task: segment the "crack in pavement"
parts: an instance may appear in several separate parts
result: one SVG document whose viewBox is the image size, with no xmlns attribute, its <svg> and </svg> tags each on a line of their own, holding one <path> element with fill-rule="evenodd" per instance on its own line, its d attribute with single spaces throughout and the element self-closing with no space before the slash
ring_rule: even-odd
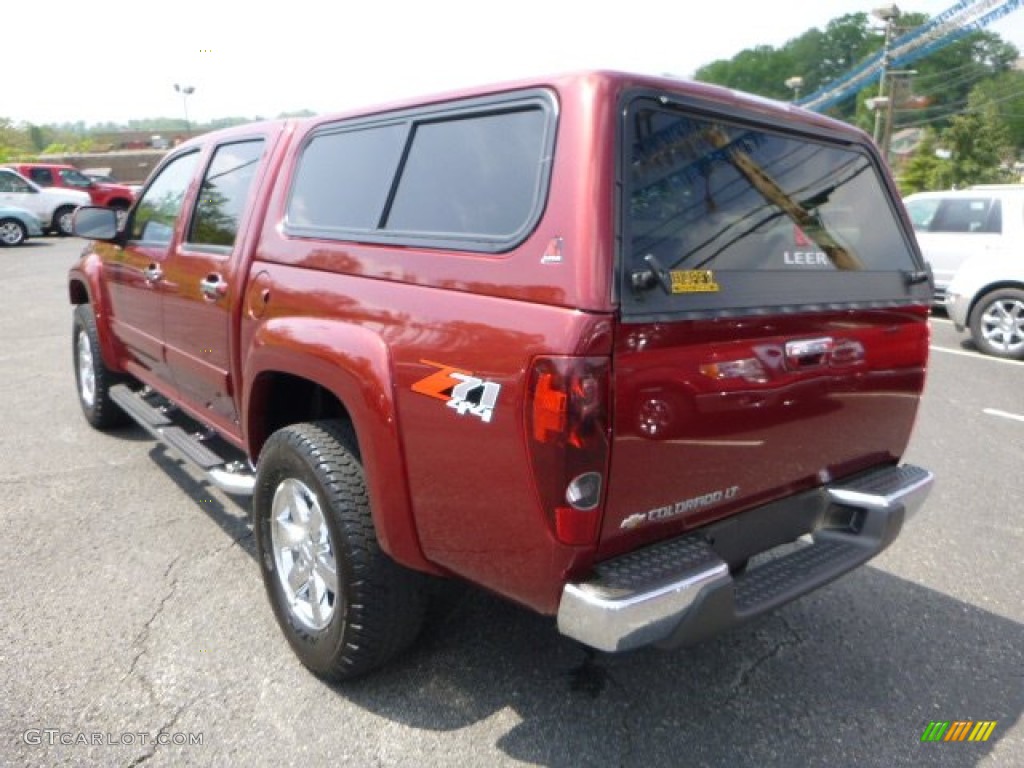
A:
<svg viewBox="0 0 1024 768">
<path fill-rule="evenodd" d="M 764 664 L 775 658 L 787 647 L 800 644 L 803 642 L 801 637 L 792 626 L 785 617 L 777 614 L 777 616 L 791 637 L 778 640 L 768 651 L 757 658 L 751 664 L 740 670 L 730 687 L 730 693 L 723 703 L 730 704 L 741 694 L 742 689 L 748 685 L 754 673 Z"/>
<path fill-rule="evenodd" d="M 175 594 L 178 584 L 178 579 L 176 575 L 171 581 L 166 591 L 152 614 L 133 639 L 129 647 L 136 650 L 127 670 L 118 680 L 114 687 L 116 691 L 130 677 L 134 674 L 140 660 L 147 651 L 146 645 L 152 625 L 161 614 L 170 598 Z M 155 699 L 152 683 L 145 675 L 139 675 L 139 679 L 150 699 Z M 178 555 L 173 558 L 165 569 L 161 579 L 166 580 L 174 566 L 182 559 L 182 555 Z M 79 719 L 84 720 L 100 694 L 96 695 L 81 711 Z"/>
<path fill-rule="evenodd" d="M 177 723 L 182 714 L 189 708 L 195 704 L 201 697 L 195 697 L 180 705 L 170 719 L 158 727 L 153 735 L 153 739 L 147 745 L 146 751 L 134 759 L 130 762 L 126 764 L 126 768 L 133 768 L 149 760 L 155 755 L 157 750 L 161 745 L 158 740 L 160 734 L 169 732 Z"/>
</svg>

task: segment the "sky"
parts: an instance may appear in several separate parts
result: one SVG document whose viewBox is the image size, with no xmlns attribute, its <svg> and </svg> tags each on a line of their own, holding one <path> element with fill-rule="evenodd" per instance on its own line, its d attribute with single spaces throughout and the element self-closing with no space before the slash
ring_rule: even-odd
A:
<svg viewBox="0 0 1024 768">
<path fill-rule="evenodd" d="M 266 117 L 303 109 L 323 113 L 478 84 L 588 68 L 616 69 L 657 74 L 692 75 L 700 66 L 760 44 L 778 46 L 845 13 L 866 12 L 893 0 L 826 0 L 723 0 L 697 3 L 692 0 L 518 0 L 504 4 L 479 0 L 289 0 L 270 3 L 221 0 L 176 0 L 172 3 L 151 3 L 144 0 L 49 0 L 45 7 L 22 0 L 5 0 L 3 15 L 5 32 L 0 77 L 0 116 L 19 122 L 125 122 L 133 118 L 186 116 L 196 123 L 227 116 Z M 989 28 L 1024 51 L 1024 11 L 1018 10 Z M 956 0 L 915 0 L 897 3 L 903 11 L 939 14 Z M 175 83 L 196 89 L 186 102 L 174 89 Z"/>
</svg>

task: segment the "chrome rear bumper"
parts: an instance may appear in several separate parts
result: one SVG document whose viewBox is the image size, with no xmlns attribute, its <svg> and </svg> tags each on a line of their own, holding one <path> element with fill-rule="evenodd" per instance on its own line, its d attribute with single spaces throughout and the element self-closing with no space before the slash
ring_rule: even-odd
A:
<svg viewBox="0 0 1024 768">
<path fill-rule="evenodd" d="M 909 465 L 877 469 L 819 489 L 820 525 L 832 509 L 848 512 L 849 525 L 842 528 L 817 527 L 812 533 L 814 543 L 734 577 L 700 531 L 641 549 L 599 564 L 591 580 L 565 585 L 557 617 L 560 632 L 587 645 L 607 652 L 624 651 L 652 644 L 670 648 L 695 642 L 781 605 L 826 584 L 877 555 L 896 538 L 905 520 L 917 513 L 931 489 L 934 475 L 926 470 Z"/>
</svg>

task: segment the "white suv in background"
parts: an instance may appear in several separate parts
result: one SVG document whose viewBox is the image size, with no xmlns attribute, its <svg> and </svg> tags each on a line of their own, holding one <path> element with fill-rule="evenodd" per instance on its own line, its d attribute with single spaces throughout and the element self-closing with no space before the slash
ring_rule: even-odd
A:
<svg viewBox="0 0 1024 768">
<path fill-rule="evenodd" d="M 79 206 L 91 204 L 89 195 L 85 192 L 59 188 L 43 188 L 9 168 L 0 167 L 0 205 L 9 205 L 25 209 L 33 213 L 40 221 L 44 231 L 52 231 L 62 235 L 72 235 L 72 215 Z"/>
<path fill-rule="evenodd" d="M 943 301 L 950 282 L 962 264 L 973 256 L 983 260 L 986 256 L 1002 253 L 1024 254 L 1024 185 L 983 185 L 961 190 L 916 193 L 905 198 L 904 203 L 911 218 L 922 253 L 931 266 L 934 275 L 937 303 Z"/>
</svg>

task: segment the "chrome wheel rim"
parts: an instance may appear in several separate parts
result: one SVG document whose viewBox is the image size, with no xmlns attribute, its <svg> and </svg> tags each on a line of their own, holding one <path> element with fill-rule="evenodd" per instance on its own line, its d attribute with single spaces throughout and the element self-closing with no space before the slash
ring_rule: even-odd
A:
<svg viewBox="0 0 1024 768">
<path fill-rule="evenodd" d="M 88 336 L 84 330 L 80 330 L 77 339 L 77 353 L 80 395 L 84 404 L 90 408 L 94 406 L 96 389 L 94 360 Z"/>
<path fill-rule="evenodd" d="M 19 225 L 12 221 L 6 221 L 0 224 L 0 241 L 7 245 L 19 245 L 23 238 L 22 230 Z"/>
<path fill-rule="evenodd" d="M 338 583 L 336 562 L 331 537 L 317 496 L 302 481 L 288 477 L 277 486 L 272 502 L 270 528 L 276 574 L 291 613 L 302 625 L 312 630 L 322 630 L 329 624 L 337 607 Z"/>
<path fill-rule="evenodd" d="M 58 227 L 63 234 L 69 235 L 73 233 L 73 217 L 74 211 L 72 210 L 63 212 L 58 219 Z"/>
<path fill-rule="evenodd" d="M 980 330 L 986 342 L 992 347 L 1004 353 L 1014 353 L 1024 348 L 1024 301 L 1012 298 L 1006 298 L 994 301 L 986 307 L 981 317 Z"/>
</svg>

